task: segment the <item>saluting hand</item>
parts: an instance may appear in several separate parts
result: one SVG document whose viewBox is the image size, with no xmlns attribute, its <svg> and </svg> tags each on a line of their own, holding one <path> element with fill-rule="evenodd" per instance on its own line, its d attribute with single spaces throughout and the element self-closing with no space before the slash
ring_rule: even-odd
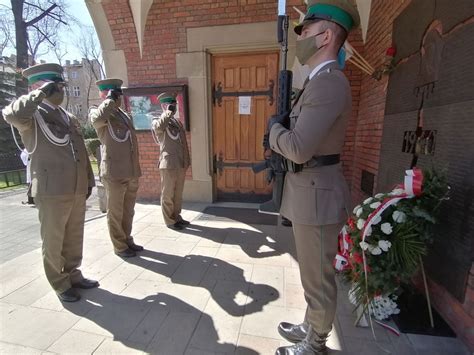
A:
<svg viewBox="0 0 474 355">
<path fill-rule="evenodd" d="M 56 83 L 54 81 L 50 81 L 45 83 L 38 89 L 40 90 L 48 97 L 55 93 L 56 91 L 60 91 L 59 90 Z"/>
<path fill-rule="evenodd" d="M 121 89 L 113 89 L 109 90 L 107 95 L 106 98 L 107 99 L 111 99 L 115 101 L 117 101 L 120 96 L 124 94 L 123 93 Z"/>
</svg>

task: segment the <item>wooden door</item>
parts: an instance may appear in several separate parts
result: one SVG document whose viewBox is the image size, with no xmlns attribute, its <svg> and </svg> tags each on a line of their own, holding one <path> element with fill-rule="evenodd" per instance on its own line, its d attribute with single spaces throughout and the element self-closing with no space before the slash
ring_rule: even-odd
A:
<svg viewBox="0 0 474 355">
<path fill-rule="evenodd" d="M 214 55 L 212 62 L 213 84 L 213 142 L 214 168 L 218 200 L 224 200 L 261 202 L 269 199 L 271 195 L 271 186 L 266 183 L 266 170 L 255 175 L 251 169 L 252 164 L 263 161 L 263 152 L 262 141 L 268 118 L 276 112 L 277 98 L 278 52 L 266 53 L 230 55 Z M 246 111 L 239 110 L 240 97 L 250 97 L 250 114 L 239 114 Z"/>
</svg>

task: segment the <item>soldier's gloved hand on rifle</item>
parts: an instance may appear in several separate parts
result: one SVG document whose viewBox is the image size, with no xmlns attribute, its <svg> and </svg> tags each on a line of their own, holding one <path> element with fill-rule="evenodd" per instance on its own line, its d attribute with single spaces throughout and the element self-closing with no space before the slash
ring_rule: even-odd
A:
<svg viewBox="0 0 474 355">
<path fill-rule="evenodd" d="M 123 94 L 121 89 L 112 89 L 110 90 L 109 90 L 107 95 L 106 98 L 107 99 L 111 99 L 115 101 L 117 101 L 119 97 Z"/>
<path fill-rule="evenodd" d="M 279 123 L 285 126 L 289 123 L 289 112 L 286 112 L 280 115 L 276 115 L 272 116 L 268 122 L 267 129 L 268 134 L 270 132 L 273 125 L 277 123 Z"/>
<path fill-rule="evenodd" d="M 38 89 L 40 90 L 47 96 L 45 97 L 49 97 L 57 91 L 59 91 L 59 90 L 55 81 L 50 81 L 45 83 Z"/>
</svg>

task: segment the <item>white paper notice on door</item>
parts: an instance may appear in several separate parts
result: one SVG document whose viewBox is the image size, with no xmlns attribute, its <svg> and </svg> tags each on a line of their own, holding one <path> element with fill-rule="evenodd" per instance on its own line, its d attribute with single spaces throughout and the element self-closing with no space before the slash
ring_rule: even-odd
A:
<svg viewBox="0 0 474 355">
<path fill-rule="evenodd" d="M 251 97 L 249 96 L 239 96 L 239 114 L 242 115 L 250 115 L 251 107 Z"/>
</svg>

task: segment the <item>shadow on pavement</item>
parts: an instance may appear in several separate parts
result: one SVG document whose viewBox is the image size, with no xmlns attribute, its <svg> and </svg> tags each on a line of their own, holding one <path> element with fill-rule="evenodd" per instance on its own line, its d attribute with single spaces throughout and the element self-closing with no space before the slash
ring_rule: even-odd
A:
<svg viewBox="0 0 474 355">
<path fill-rule="evenodd" d="M 265 305 L 279 298 L 279 291 L 267 284 L 258 284 L 246 281 L 243 270 L 220 259 L 199 255 L 178 256 L 149 250 L 145 250 L 139 253 L 139 257 L 127 259 L 129 263 L 142 267 L 150 271 L 170 278 L 171 282 L 177 284 L 206 288 L 216 303 L 230 315 L 237 317 L 261 311 Z M 242 295 L 248 296 L 251 301 L 241 305 Z"/>
<path fill-rule="evenodd" d="M 141 300 L 112 293 L 103 289 L 99 288 L 82 292 L 83 297 L 81 302 L 88 302 L 91 309 L 85 314 L 78 314 L 83 318 L 76 324 L 75 329 L 101 334 L 105 331 L 113 336 L 114 340 L 122 343 L 127 347 L 150 353 L 169 354 L 182 354 L 189 348 L 194 348 L 192 344 L 201 341 L 193 339 L 194 331 L 198 323 L 203 323 L 206 327 L 206 350 L 212 348 L 215 353 L 233 353 L 237 351 L 252 355 L 257 354 L 254 350 L 228 343 L 220 343 L 212 318 L 207 314 L 173 296 L 163 293 L 147 296 Z M 63 303 L 64 307 L 73 313 L 77 313 L 77 308 L 72 304 Z M 95 325 L 103 329 L 94 330 Z"/>
<path fill-rule="evenodd" d="M 276 233 L 272 234 L 265 232 L 265 229 L 258 225 L 249 225 L 252 229 L 235 228 L 231 227 L 222 229 L 199 225 L 195 224 L 191 224 L 181 231 L 181 233 L 190 234 L 219 243 L 239 246 L 250 258 L 262 258 L 282 255 L 288 253 L 296 260 L 296 252 L 290 228 L 287 233 L 279 233 L 280 231 L 286 231 L 286 228 L 278 230 L 275 225 Z"/>
</svg>

